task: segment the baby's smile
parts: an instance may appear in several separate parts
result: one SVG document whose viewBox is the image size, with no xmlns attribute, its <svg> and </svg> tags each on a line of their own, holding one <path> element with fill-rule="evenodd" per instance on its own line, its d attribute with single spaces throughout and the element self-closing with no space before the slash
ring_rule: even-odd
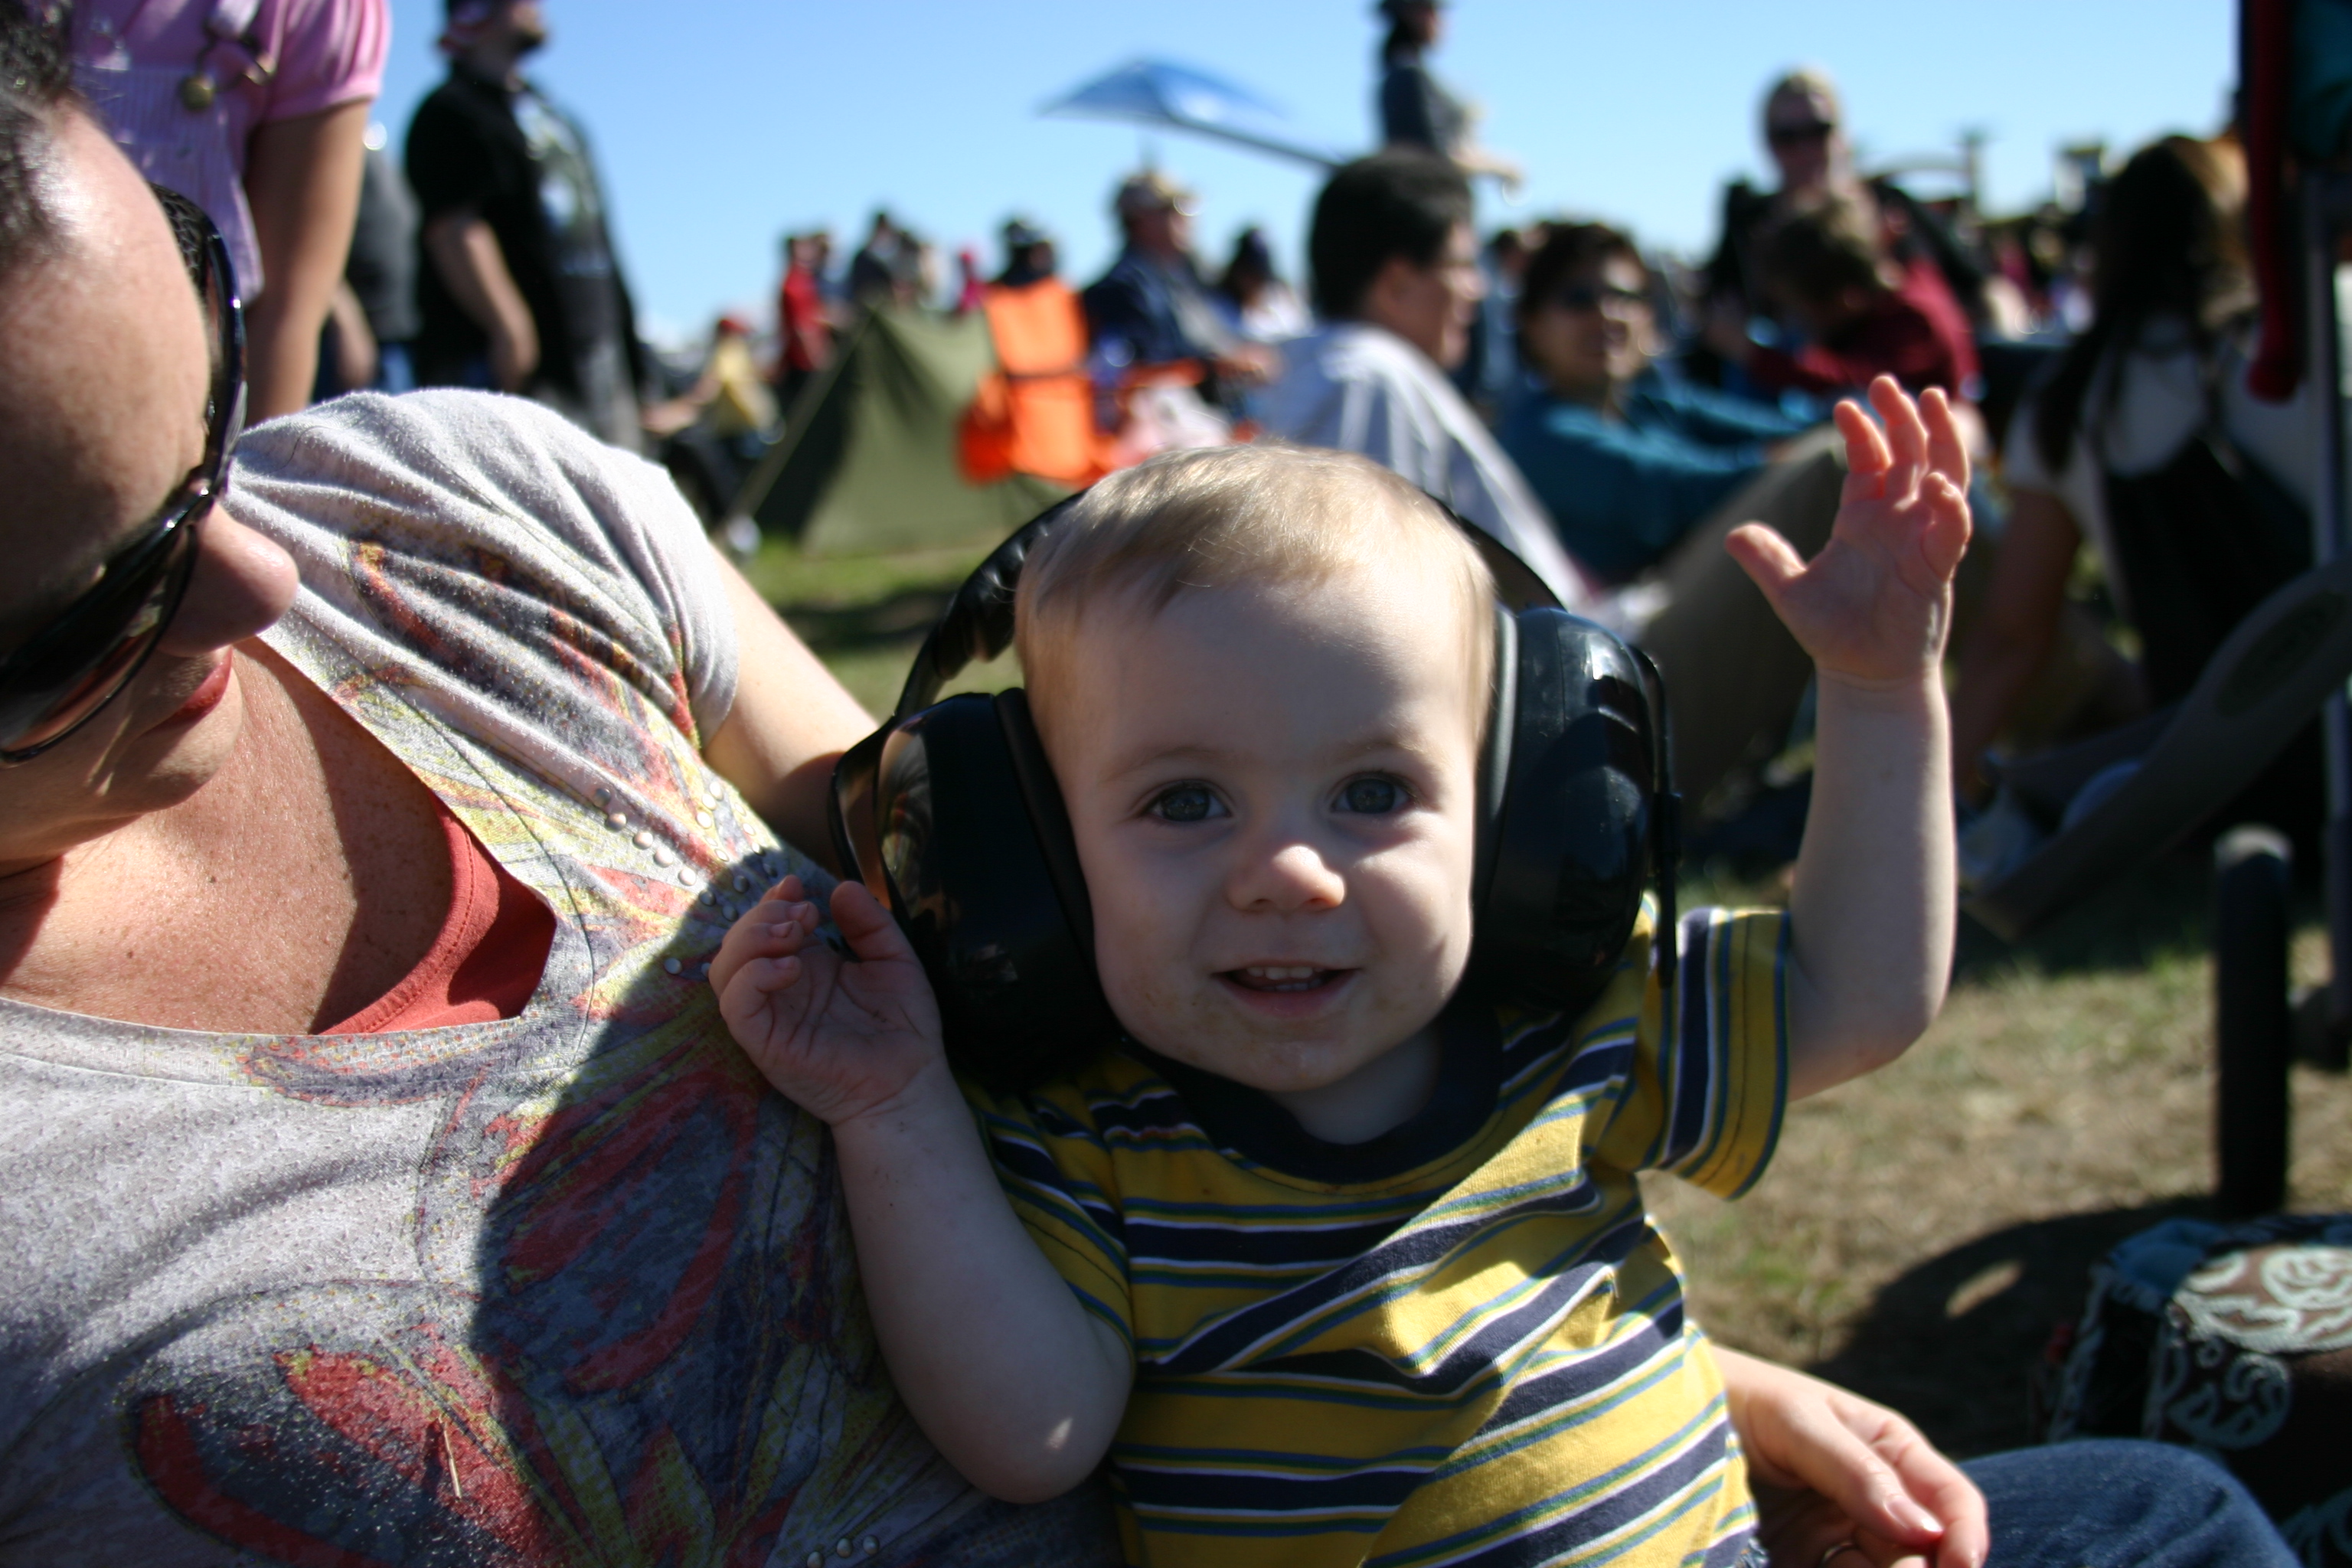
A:
<svg viewBox="0 0 2352 1568">
<path fill-rule="evenodd" d="M 1353 972 L 1300 965 L 1257 965 L 1224 972 L 1221 977 L 1251 991 L 1279 993 L 1302 993 L 1320 989 L 1343 980 Z"/>
</svg>

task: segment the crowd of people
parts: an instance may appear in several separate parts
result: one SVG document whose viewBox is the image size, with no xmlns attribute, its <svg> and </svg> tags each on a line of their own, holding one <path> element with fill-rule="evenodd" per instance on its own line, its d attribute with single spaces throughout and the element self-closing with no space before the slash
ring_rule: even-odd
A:
<svg viewBox="0 0 2352 1568">
<path fill-rule="evenodd" d="M 392 153 L 367 128 L 387 40 L 383 0 L 0 0 L 0 454 L 20 482 L 0 512 L 1 994 L 0 1563 L 864 1562 L 926 1565 L 1433 1561 L 2284 1568 L 2289 1551 L 2244 1488 L 2202 1455 L 2146 1442 L 2085 1442 L 1953 1464 L 1895 1411 L 1707 1342 L 1636 1175 L 1669 1172 L 1732 1196 L 1763 1173 L 1787 1102 L 1890 1063 L 1933 1021 L 1952 961 L 1958 799 L 2003 735 L 2055 736 L 2179 695 L 2237 617 L 2307 562 L 2311 420 L 2247 396 L 2246 162 L 2234 139 L 2163 138 L 2124 165 L 2087 222 L 2089 315 L 2022 389 L 2006 331 L 2068 308 L 2024 229 L 1981 229 L 1856 170 L 1833 84 L 1797 70 L 1764 95 L 1774 190 L 1732 189 L 1716 257 L 1684 269 L 1589 218 L 1479 237 L 1471 182 L 1519 177 L 1433 70 L 1443 5 L 1381 0 L 1381 149 L 1334 170 L 1315 200 L 1298 290 L 1253 229 L 1214 277 L 1193 257 L 1193 193 L 1148 169 L 1113 193 L 1119 255 L 1083 290 L 1061 282 L 1053 235 L 1015 216 L 991 276 L 881 212 L 836 279 L 825 232 L 788 236 L 773 331 L 726 316 L 693 374 L 669 380 L 640 342 L 585 134 L 521 69 L 549 33 L 538 0 L 447 0 L 447 72 Z M 822 379 L 861 310 L 981 314 L 1000 351 L 963 434 L 966 472 L 1027 472 L 1084 489 L 1002 549 L 957 597 L 914 684 L 1014 641 L 1027 689 L 873 721 L 751 587 L 646 448 L 694 433 L 755 450 Z M 1674 910 L 1674 787 L 1720 815 L 1803 721 L 1813 726 L 1814 794 L 1786 910 Z M 1013 1073 L 954 1055 L 978 1006 L 1094 1022 Z M 2088 542 L 2146 652 L 2119 673 L 2066 586 Z M 944 927 L 992 919 L 994 942 L 944 963 Z M 2263 786 L 2304 799 L 2294 759 Z"/>
</svg>

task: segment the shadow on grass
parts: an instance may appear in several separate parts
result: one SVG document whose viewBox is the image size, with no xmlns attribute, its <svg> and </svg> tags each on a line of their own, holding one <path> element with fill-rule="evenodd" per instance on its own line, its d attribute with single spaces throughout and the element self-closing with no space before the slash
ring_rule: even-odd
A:
<svg viewBox="0 0 2352 1568">
<path fill-rule="evenodd" d="M 1843 1350 L 1807 1369 L 1903 1413 L 1945 1452 L 1960 1458 L 2021 1446 L 2030 1441 L 2028 1390 L 2055 1324 L 2074 1320 L 2083 1309 L 2091 1266 L 2126 1237 L 2168 1219 L 2209 1213 L 2202 1200 L 2178 1200 L 2068 1215 L 2009 1226 L 1918 1264 L 1885 1286 L 1855 1324 Z"/>
<path fill-rule="evenodd" d="M 1956 981 L 2022 966 L 2050 976 L 2086 972 L 2144 969 L 2163 956 L 2210 951 L 2213 879 L 2210 847 L 2200 842 L 2182 846 L 2125 875 L 2053 921 L 2021 942 L 2008 943 L 1969 918 L 1960 921 L 1954 969 Z M 2325 920 L 2315 873 L 2299 863 L 2292 921 L 2296 928 Z"/>
</svg>

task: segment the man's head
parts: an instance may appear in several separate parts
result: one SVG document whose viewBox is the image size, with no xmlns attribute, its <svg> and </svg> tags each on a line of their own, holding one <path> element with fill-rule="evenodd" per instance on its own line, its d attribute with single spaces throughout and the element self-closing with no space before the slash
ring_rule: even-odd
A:
<svg viewBox="0 0 2352 1568">
<path fill-rule="evenodd" d="M 1391 31 L 1383 47 L 1384 58 L 1392 58 L 1403 52 L 1416 52 L 1434 47 L 1442 39 L 1444 24 L 1443 8 L 1438 0 L 1381 0 L 1376 10 L 1390 21 Z"/>
<path fill-rule="evenodd" d="M 1037 726 L 1066 801 L 1096 912 L 1095 946 L 1107 996 L 1125 1028 L 1152 1049 L 1265 1090 L 1293 1090 L 1335 1083 L 1424 1028 L 1459 982 L 1469 952 L 1476 757 L 1491 698 L 1493 587 L 1483 561 L 1435 503 L 1386 469 L 1353 455 L 1265 446 L 1173 453 L 1097 482 L 1024 567 L 1016 613 L 1017 641 Z"/>
<path fill-rule="evenodd" d="M 1777 223 L 1766 235 L 1759 260 L 1764 289 L 1784 311 L 1812 337 L 1828 337 L 1868 311 L 1889 289 L 1888 269 L 1874 211 L 1864 198 L 1838 195 L 1809 204 Z"/>
<path fill-rule="evenodd" d="M 1842 123 L 1842 107 L 1834 84 L 1823 70 L 1805 67 L 1779 78 L 1767 90 L 1761 125 L 1768 149 L 1781 175 L 1781 191 L 1792 196 L 1818 195 L 1845 182 L 1851 159 Z"/>
<path fill-rule="evenodd" d="M 1124 180 L 1114 195 L 1113 209 L 1128 245 L 1148 254 L 1168 259 L 1189 254 L 1192 237 L 1191 221 L 1197 205 L 1194 195 L 1159 172 L 1147 170 Z"/>
<path fill-rule="evenodd" d="M 1007 220 L 1001 230 L 1006 273 L 1028 279 L 1049 277 L 1056 270 L 1057 258 L 1053 237 L 1040 226 L 1025 217 L 1016 216 Z"/>
<path fill-rule="evenodd" d="M 1604 224 L 1557 225 L 1526 268 L 1517 309 L 1522 354 L 1556 394 L 1577 402 L 1602 405 L 1648 366 L 1655 331 L 1647 269 L 1630 237 Z"/>
<path fill-rule="evenodd" d="M 1386 328 L 1419 348 L 1441 367 L 1457 366 L 1467 352 L 1469 328 L 1483 293 L 1468 183 L 1452 163 L 1425 153 L 1395 148 L 1348 164 L 1332 176 L 1317 201 L 1309 233 L 1309 263 L 1316 305 L 1328 318 L 1368 321 Z"/>
<path fill-rule="evenodd" d="M 205 457 L 218 325 L 198 296 L 173 226 L 149 187 L 82 108 L 49 61 L 55 44 L 14 0 L 0 0 L 0 470 L 12 478 L 0 500 L 0 552 L 12 564 L 0 577 L 0 661 L 56 629 L 135 541 L 152 536 Z M 131 682 L 50 749 L 18 766 L 0 768 L 0 873 L 40 863 L 127 820 L 187 797 L 226 763 L 241 726 L 242 705 L 223 650 L 273 621 L 293 595 L 291 561 L 215 507 L 197 527 L 194 573 L 179 609 Z M 0 691 L 0 707 L 31 688 Z"/>
<path fill-rule="evenodd" d="M 445 0 L 446 24 L 438 47 L 446 54 L 482 75 L 501 76 L 511 70 L 520 60 L 545 46 L 551 37 L 540 0 Z"/>
</svg>

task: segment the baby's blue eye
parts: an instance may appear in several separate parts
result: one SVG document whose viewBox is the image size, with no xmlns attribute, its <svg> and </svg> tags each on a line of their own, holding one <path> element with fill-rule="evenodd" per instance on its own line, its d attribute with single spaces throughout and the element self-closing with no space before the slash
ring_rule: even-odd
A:
<svg viewBox="0 0 2352 1568">
<path fill-rule="evenodd" d="M 1383 815 L 1395 811 L 1403 804 L 1403 792 L 1395 780 L 1381 777 L 1368 777 L 1351 781 L 1343 787 L 1340 797 L 1341 808 L 1352 814 Z"/>
<path fill-rule="evenodd" d="M 1205 785 L 1187 784 L 1174 786 L 1161 793 L 1152 804 L 1152 812 L 1163 820 L 1173 823 L 1192 823 L 1205 820 L 1213 815 L 1218 804 L 1213 793 Z"/>
</svg>

